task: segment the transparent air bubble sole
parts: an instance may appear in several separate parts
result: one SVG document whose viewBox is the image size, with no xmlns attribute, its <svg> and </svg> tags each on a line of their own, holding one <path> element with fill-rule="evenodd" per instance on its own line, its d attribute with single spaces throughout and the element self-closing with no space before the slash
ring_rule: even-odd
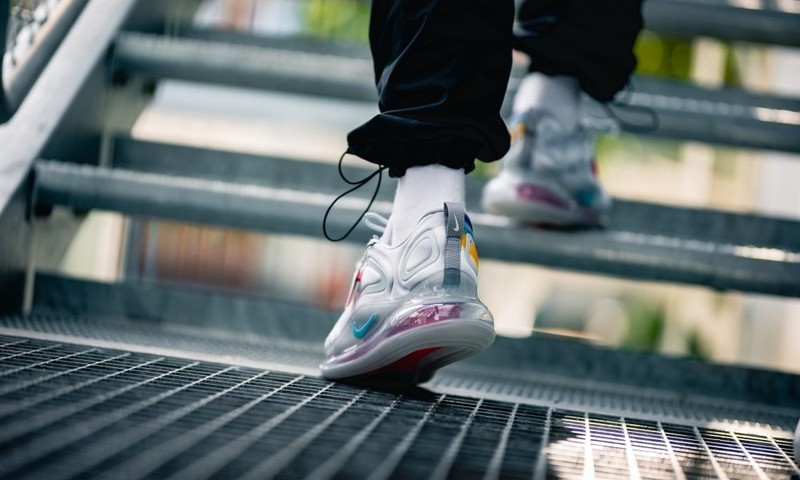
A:
<svg viewBox="0 0 800 480">
<path fill-rule="evenodd" d="M 331 358 L 321 365 L 322 374 L 327 378 L 338 379 L 374 374 L 393 365 L 403 369 L 417 382 L 429 379 L 435 370 L 445 365 L 475 354 L 489 347 L 493 343 L 495 336 L 492 316 L 486 307 L 474 298 L 448 298 L 447 302 L 437 301 L 435 297 L 426 302 L 400 307 L 363 341 Z"/>
</svg>

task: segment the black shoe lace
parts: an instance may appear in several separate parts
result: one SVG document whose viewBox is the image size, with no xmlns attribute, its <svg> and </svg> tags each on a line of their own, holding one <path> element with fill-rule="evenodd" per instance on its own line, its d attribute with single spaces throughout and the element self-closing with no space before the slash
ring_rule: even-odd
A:
<svg viewBox="0 0 800 480">
<path fill-rule="evenodd" d="M 652 133 L 658 130 L 660 126 L 660 119 L 657 112 L 652 108 L 645 106 L 631 104 L 631 97 L 635 92 L 635 85 L 630 81 L 619 96 L 610 102 L 606 103 L 600 103 L 603 109 L 609 117 L 614 119 L 628 131 L 633 133 L 642 134 Z M 648 123 L 636 123 L 629 120 L 620 115 L 616 109 L 621 111 L 636 112 L 650 118 Z"/>
<path fill-rule="evenodd" d="M 358 180 L 350 180 L 344 173 L 342 168 L 343 160 L 345 156 L 352 153 L 348 148 L 340 157 L 338 163 L 338 172 L 343 181 L 352 187 L 334 199 L 326 211 L 323 220 L 323 233 L 326 239 L 333 242 L 341 241 L 347 238 L 358 225 L 369 210 L 373 204 L 378 194 L 382 180 L 382 172 L 388 167 L 378 165 L 375 171 L 363 178 Z M 327 227 L 328 218 L 335 205 L 343 198 L 367 184 L 376 176 L 378 177 L 377 184 L 367 206 L 348 230 L 342 236 L 335 238 L 330 235 Z"/>
</svg>

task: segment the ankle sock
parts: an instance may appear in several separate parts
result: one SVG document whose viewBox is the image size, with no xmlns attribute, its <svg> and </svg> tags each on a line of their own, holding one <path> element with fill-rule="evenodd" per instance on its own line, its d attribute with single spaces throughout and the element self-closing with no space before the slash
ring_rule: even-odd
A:
<svg viewBox="0 0 800 480">
<path fill-rule="evenodd" d="M 465 174 L 463 169 L 454 169 L 441 165 L 435 164 L 409 168 L 404 176 L 399 178 L 391 215 L 386 229 L 382 237 L 383 241 L 391 245 L 395 245 L 405 240 L 412 231 L 420 219 L 428 212 L 442 208 L 444 202 L 456 202 L 465 203 Z"/>
<path fill-rule="evenodd" d="M 515 97 L 513 109 L 514 113 L 522 113 L 532 108 L 537 108 L 548 111 L 555 116 L 566 130 L 572 130 L 578 123 L 580 111 L 580 86 L 576 77 L 561 75 L 551 76 L 536 72 L 527 75 L 523 80 Z"/>
</svg>

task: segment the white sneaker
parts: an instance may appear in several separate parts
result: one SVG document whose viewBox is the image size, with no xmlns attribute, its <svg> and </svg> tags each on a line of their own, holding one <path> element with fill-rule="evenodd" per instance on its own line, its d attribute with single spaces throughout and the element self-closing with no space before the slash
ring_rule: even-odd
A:
<svg viewBox="0 0 800 480">
<path fill-rule="evenodd" d="M 492 315 L 477 296 L 478 259 L 470 219 L 465 215 L 463 205 L 446 203 L 443 210 L 432 211 L 421 219 L 407 239 L 398 245 L 391 247 L 374 236 L 357 266 L 353 282 L 344 311 L 325 341 L 326 361 L 320 366 L 322 375 L 330 379 L 356 378 L 360 381 L 391 382 L 409 384 L 421 383 L 430 379 L 438 368 L 484 350 L 493 343 L 495 336 Z"/>
<path fill-rule="evenodd" d="M 511 148 L 503 160 L 501 172 L 485 186 L 483 193 L 483 206 L 486 211 L 510 217 L 523 222 L 564 227 L 603 227 L 607 225 L 611 201 L 597 179 L 597 170 L 591 133 L 580 125 L 568 131 L 563 128 L 556 118 L 546 112 L 534 109 L 517 118 L 513 124 Z"/>
</svg>

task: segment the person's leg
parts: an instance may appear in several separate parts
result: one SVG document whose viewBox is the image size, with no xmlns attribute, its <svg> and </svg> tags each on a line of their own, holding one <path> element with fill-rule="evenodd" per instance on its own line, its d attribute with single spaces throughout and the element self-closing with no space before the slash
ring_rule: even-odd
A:
<svg viewBox="0 0 800 480">
<path fill-rule="evenodd" d="M 512 111 L 514 115 L 520 115 L 533 108 L 541 108 L 554 115 L 561 125 L 568 130 L 574 129 L 578 123 L 580 115 L 580 103 L 581 91 L 578 80 L 575 76 L 563 75 L 548 75 L 537 72 L 532 72 L 521 81 L 514 100 Z"/>
<path fill-rule="evenodd" d="M 394 242 L 404 239 L 422 215 L 434 208 L 441 208 L 442 201 L 464 202 L 463 175 L 473 169 L 475 159 L 490 161 L 499 159 L 509 149 L 508 133 L 499 112 L 507 86 L 511 63 L 513 0 L 373 0 L 370 39 L 381 113 L 350 133 L 348 139 L 350 151 L 365 160 L 388 167 L 390 176 L 400 177 L 395 204 L 385 239 Z M 405 175 L 407 168 L 437 166 L 418 169 L 410 175 Z"/>
<path fill-rule="evenodd" d="M 391 176 L 402 177 L 408 167 L 435 164 L 472 171 L 476 157 L 486 162 L 498 159 L 508 150 L 508 135 L 499 112 L 505 93 L 511 66 L 513 0 L 373 0 L 370 29 L 370 40 L 379 99 L 380 114 L 348 134 L 348 144 L 352 153 L 370 162 L 388 167 Z"/>
<path fill-rule="evenodd" d="M 476 157 L 487 162 L 501 158 L 510 145 L 507 131 L 499 112 L 506 90 L 511 64 L 513 0 L 373 0 L 370 36 L 381 113 L 348 135 L 349 151 L 370 162 L 387 167 L 391 176 L 400 177 L 392 213 L 382 238 L 371 241 L 358 264 L 345 309 L 326 340 L 322 375 L 334 379 L 357 377 L 373 381 L 391 376 L 394 381 L 418 383 L 429 378 L 437 368 L 487 348 L 494 340 L 493 317 L 477 297 L 477 259 L 471 222 L 464 211 L 464 175 L 473 169 Z"/>
<path fill-rule="evenodd" d="M 520 8 L 518 15 L 520 28 L 515 32 L 514 48 L 527 54 L 531 59 L 529 70 L 550 76 L 566 75 L 577 79 L 582 90 L 600 102 L 610 101 L 626 84 L 636 65 L 633 45 L 643 26 L 641 11 L 642 0 L 616 0 L 609 2 L 598 2 L 594 0 L 526 0 Z"/>
<path fill-rule="evenodd" d="M 440 209 L 445 202 L 465 204 L 465 173 L 463 169 L 455 169 L 438 164 L 409 167 L 403 176 L 399 178 L 394 198 L 391 216 L 381 239 L 391 245 L 397 245 L 406 239 L 416 226 L 419 220 L 430 211 Z"/>
</svg>

